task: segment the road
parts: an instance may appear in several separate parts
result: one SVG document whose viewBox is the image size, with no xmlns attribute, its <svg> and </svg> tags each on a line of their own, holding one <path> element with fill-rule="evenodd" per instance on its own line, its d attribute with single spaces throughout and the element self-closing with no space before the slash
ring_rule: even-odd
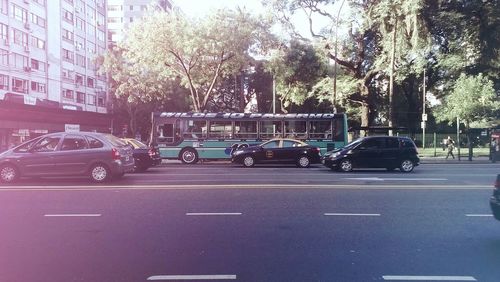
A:
<svg viewBox="0 0 500 282">
<path fill-rule="evenodd" d="M 500 165 L 486 164 L 422 165 L 410 174 L 377 170 L 364 170 L 351 173 L 337 173 L 318 166 L 307 169 L 291 167 L 262 166 L 250 169 L 219 163 L 190 166 L 168 165 L 143 173 L 126 175 L 123 179 L 104 185 L 89 184 L 85 179 L 26 179 L 13 186 L 0 186 L 0 281 L 45 281 L 49 282 L 86 281 L 363 281 L 496 281 L 500 278 L 500 223 L 491 218 L 488 203 L 495 174 L 500 172 Z"/>
</svg>

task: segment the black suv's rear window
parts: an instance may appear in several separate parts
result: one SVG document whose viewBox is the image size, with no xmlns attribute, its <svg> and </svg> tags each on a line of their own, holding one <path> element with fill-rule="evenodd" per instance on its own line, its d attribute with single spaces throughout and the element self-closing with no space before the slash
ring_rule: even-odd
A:
<svg viewBox="0 0 500 282">
<path fill-rule="evenodd" d="M 404 148 L 414 148 L 416 147 L 413 141 L 407 138 L 402 138 L 400 139 L 401 143 L 401 146 Z"/>
</svg>

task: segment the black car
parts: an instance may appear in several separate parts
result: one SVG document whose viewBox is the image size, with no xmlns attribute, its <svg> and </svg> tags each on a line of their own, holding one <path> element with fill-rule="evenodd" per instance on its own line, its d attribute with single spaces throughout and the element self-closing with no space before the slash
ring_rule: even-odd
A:
<svg viewBox="0 0 500 282">
<path fill-rule="evenodd" d="M 494 218 L 500 221 L 500 174 L 498 174 L 494 185 L 494 189 L 492 197 L 490 199 L 490 205 Z"/>
<path fill-rule="evenodd" d="M 257 163 L 294 163 L 299 167 L 307 167 L 311 164 L 320 162 L 320 148 L 312 146 L 300 141 L 291 139 L 273 139 L 258 145 L 251 146 L 235 150 L 232 154 L 232 163 L 240 163 L 247 167 L 253 166 Z"/>
<path fill-rule="evenodd" d="M 135 162 L 134 171 L 137 172 L 142 172 L 153 166 L 156 166 L 160 164 L 162 160 L 161 159 L 159 149 L 154 147 L 149 147 L 143 143 L 135 139 L 123 138 L 126 143 L 132 146 L 133 150 L 133 157 Z"/>
<path fill-rule="evenodd" d="M 341 148 L 327 152 L 322 158 L 322 163 L 327 167 L 346 172 L 352 171 L 353 168 L 384 168 L 391 170 L 398 168 L 403 172 L 411 172 L 415 166 L 419 165 L 419 159 L 416 146 L 410 138 L 404 137 L 382 136 L 371 136 L 358 139 Z"/>
</svg>

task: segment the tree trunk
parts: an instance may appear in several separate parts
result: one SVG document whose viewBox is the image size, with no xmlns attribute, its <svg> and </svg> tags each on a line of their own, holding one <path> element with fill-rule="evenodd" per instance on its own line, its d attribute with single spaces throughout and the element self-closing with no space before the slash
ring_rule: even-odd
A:
<svg viewBox="0 0 500 282">
<path fill-rule="evenodd" d="M 473 151 L 471 140 L 471 134 L 469 124 L 469 122 L 466 122 L 466 131 L 468 152 L 468 160 L 471 161 L 472 161 Z"/>
<path fill-rule="evenodd" d="M 393 126 L 393 100 L 394 92 L 393 94 L 394 88 L 394 81 L 395 61 L 396 39 L 396 34 L 398 22 L 398 18 L 396 17 L 393 29 L 392 41 L 391 60 L 390 73 L 389 94 L 389 103 L 388 118 L 389 122 L 388 123 L 389 127 L 392 128 Z M 392 129 L 390 129 L 389 132 L 389 136 L 393 136 L 393 132 Z"/>
</svg>

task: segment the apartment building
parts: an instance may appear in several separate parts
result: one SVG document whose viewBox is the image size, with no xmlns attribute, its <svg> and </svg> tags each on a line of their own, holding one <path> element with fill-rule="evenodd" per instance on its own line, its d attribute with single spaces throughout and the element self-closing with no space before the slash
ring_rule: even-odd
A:
<svg viewBox="0 0 500 282">
<path fill-rule="evenodd" d="M 0 0 L 0 151 L 22 141 L 47 132 L 70 130 L 85 130 L 110 131 L 111 118 L 108 114 L 109 101 L 106 76 L 98 75 L 94 59 L 107 50 L 107 21 L 106 0 Z"/>
<path fill-rule="evenodd" d="M 107 13 L 108 11 L 108 39 L 110 43 L 115 44 L 123 39 L 126 33 L 127 28 L 135 21 L 139 20 L 144 16 L 148 9 L 156 9 L 171 12 L 174 8 L 173 2 L 170 0 L 108 0 Z"/>
</svg>

